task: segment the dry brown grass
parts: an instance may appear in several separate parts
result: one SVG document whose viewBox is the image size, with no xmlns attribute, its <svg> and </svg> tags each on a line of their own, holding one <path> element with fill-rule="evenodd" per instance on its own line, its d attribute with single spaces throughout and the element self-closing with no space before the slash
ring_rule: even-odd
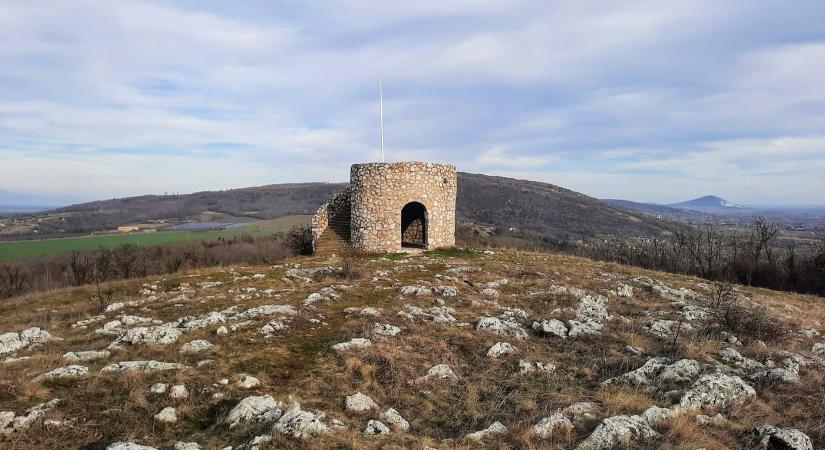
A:
<svg viewBox="0 0 825 450">
<path fill-rule="evenodd" d="M 576 339 L 532 338 L 522 341 L 474 332 L 474 328 L 399 319 L 395 314 L 405 302 L 426 308 L 434 305 L 435 296 L 399 298 L 397 286 L 417 283 L 450 284 L 460 289 L 459 297 L 445 299 L 460 322 L 474 323 L 480 315 L 500 315 L 498 308 L 489 305 L 471 306 L 471 300 L 483 297 L 471 283 L 436 280 L 434 274 L 457 275 L 446 271 L 448 264 L 470 264 L 482 270 L 466 273 L 474 284 L 508 277 L 510 283 L 501 287 L 498 303 L 527 310 L 531 320 L 567 316 L 554 310 L 575 306 L 577 300 L 570 295 L 527 297 L 526 292 L 543 290 L 552 284 L 571 286 L 606 295 L 622 277 L 642 275 L 658 278 L 676 287 L 696 288 L 699 280 L 558 255 L 508 252 L 467 260 L 419 255 L 401 263 L 358 257 L 356 278 L 325 277 L 308 284 L 281 281 L 285 267 L 259 267 L 198 270 L 152 280 L 171 290 L 182 282 L 225 281 L 225 286 L 196 291 L 181 308 L 161 301 L 147 309 L 127 309 L 128 313 L 149 316 L 166 321 L 241 304 L 245 308 L 263 304 L 300 304 L 308 294 L 326 286 L 345 283 L 354 285 L 337 302 L 323 303 L 294 319 L 289 330 L 266 339 L 257 332 L 264 321 L 222 337 L 214 335 L 211 327 L 188 333 L 171 346 L 132 346 L 108 360 L 89 363 L 90 375 L 78 381 L 31 383 L 33 376 L 63 365 L 62 354 L 70 350 L 101 349 L 112 339 L 68 326 L 93 314 L 89 306 L 90 288 L 78 288 L 12 299 L 0 304 L 4 332 L 38 325 L 65 339 L 45 346 L 30 361 L 0 367 L 0 410 L 20 411 L 51 398 L 67 399 L 54 414 L 79 421 L 60 431 L 35 427 L 8 444 L 10 449 L 58 448 L 60 443 L 101 449 L 114 440 L 132 439 L 160 447 L 178 440 L 200 442 L 206 449 L 234 445 L 270 430 L 266 425 L 245 425 L 229 431 L 222 421 L 239 400 L 247 396 L 269 394 L 282 400 L 294 394 L 306 408 L 324 410 L 328 418 L 342 420 L 351 430 L 305 443 L 277 436 L 270 448 L 442 448 L 475 448 L 462 436 L 502 420 L 511 433 L 488 443 L 487 448 L 570 448 L 592 431 L 599 421 L 582 421 L 570 436 L 547 442 L 536 439 L 531 428 L 540 419 L 576 401 L 599 401 L 599 415 L 636 414 L 653 404 L 666 406 L 659 393 L 618 386 L 600 388 L 599 382 L 639 367 L 647 358 L 626 354 L 625 345 L 639 346 L 659 355 L 670 344 L 641 330 L 647 310 L 661 310 L 672 316 L 676 307 L 641 288 L 632 299 L 609 298 L 610 314 L 630 318 L 630 322 L 614 320 L 603 335 Z M 665 436 L 654 445 L 664 448 L 735 448 L 747 441 L 748 428 L 766 423 L 804 428 L 818 444 L 825 443 L 825 423 L 813 411 L 825 410 L 822 371 L 805 368 L 800 386 L 766 386 L 750 407 L 728 413 L 734 425 L 729 429 L 696 428 L 691 418 L 681 418 L 661 430 Z M 344 397 L 358 391 L 368 394 L 383 408 L 394 407 L 411 422 L 411 433 L 366 439 L 360 434 L 371 415 L 353 415 L 343 410 Z M 821 329 L 825 316 L 822 303 L 810 297 L 739 287 L 777 314 Z M 192 365 L 206 358 L 215 360 L 205 368 L 154 374 L 101 375 L 98 371 L 105 363 L 133 359 L 155 359 Z M 678 356 L 703 360 L 717 351 L 719 343 L 699 334 L 680 336 Z M 180 402 L 149 394 L 148 387 L 157 382 L 186 384 L 192 398 Z M 415 383 L 432 364 L 448 363 L 459 377 L 459 381 Z M 554 374 L 518 375 L 518 359 L 549 362 L 558 366 Z M 329 346 L 354 337 L 372 337 L 374 345 L 367 350 L 337 354 Z M 216 347 L 203 355 L 179 355 L 177 347 L 193 339 L 209 339 Z M 180 423 L 173 427 L 154 425 L 151 416 L 170 404 L 179 408 Z M 237 287 L 273 288 L 282 298 L 235 299 Z M 508 341 L 518 348 L 517 354 L 495 360 L 486 357 L 486 350 L 497 341 Z M 392 323 L 405 329 L 399 336 L 384 340 L 370 335 L 374 322 Z M 135 298 L 143 279 L 117 283 L 122 301 Z M 239 373 L 250 373 L 263 383 L 248 392 L 233 386 Z M 382 307 L 383 317 L 373 318 L 343 312 L 347 307 Z M 242 274 L 266 273 L 266 279 L 232 283 L 231 269 Z M 312 257 L 291 260 L 308 267 L 341 262 Z M 370 282 L 377 269 L 390 270 L 393 281 Z M 794 341 L 786 346 L 804 353 L 811 345 Z M 232 380 L 226 389 L 212 386 L 221 377 Z M 323 313 L 324 327 L 308 321 Z M 765 351 L 749 346 L 743 353 L 758 355 Z M 214 392 L 223 392 L 224 398 L 212 398 Z"/>
</svg>

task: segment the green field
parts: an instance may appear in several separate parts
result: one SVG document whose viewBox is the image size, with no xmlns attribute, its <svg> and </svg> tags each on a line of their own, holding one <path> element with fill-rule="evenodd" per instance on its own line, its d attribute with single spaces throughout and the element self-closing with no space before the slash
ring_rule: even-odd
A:
<svg viewBox="0 0 825 450">
<path fill-rule="evenodd" d="M 61 254 L 74 250 L 94 250 L 102 247 L 107 248 L 128 244 L 143 246 L 160 245 L 195 240 L 209 240 L 221 237 L 226 238 L 239 237 L 246 234 L 255 236 L 266 235 L 287 231 L 295 225 L 308 225 L 312 216 L 305 215 L 283 216 L 276 219 L 250 223 L 237 228 L 225 230 L 191 231 L 174 231 L 145 233 L 141 232 L 122 234 L 114 234 L 6 242 L 0 242 L 0 261 L 17 261 Z"/>
</svg>

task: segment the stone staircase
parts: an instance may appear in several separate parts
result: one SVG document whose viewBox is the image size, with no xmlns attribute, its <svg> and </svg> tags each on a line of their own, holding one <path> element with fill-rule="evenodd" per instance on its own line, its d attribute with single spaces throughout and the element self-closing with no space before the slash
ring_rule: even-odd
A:
<svg viewBox="0 0 825 450">
<path fill-rule="evenodd" d="M 316 242 L 315 249 L 315 254 L 322 255 L 336 253 L 340 253 L 342 249 L 350 245 L 350 227 L 351 209 L 348 203 L 333 217 L 329 219 L 328 225 Z"/>
</svg>

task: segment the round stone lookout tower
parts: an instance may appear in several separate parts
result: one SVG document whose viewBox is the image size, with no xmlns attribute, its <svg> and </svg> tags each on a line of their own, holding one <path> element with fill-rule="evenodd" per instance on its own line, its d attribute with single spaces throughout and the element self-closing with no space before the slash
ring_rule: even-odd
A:
<svg viewBox="0 0 825 450">
<path fill-rule="evenodd" d="M 318 210 L 312 221 L 313 246 L 317 252 L 334 251 L 345 245 L 361 250 L 379 252 L 393 252 L 408 248 L 430 249 L 453 246 L 455 242 L 455 210 L 457 179 L 455 165 L 425 162 L 357 163 L 351 167 L 350 186 L 335 196 Z"/>
</svg>

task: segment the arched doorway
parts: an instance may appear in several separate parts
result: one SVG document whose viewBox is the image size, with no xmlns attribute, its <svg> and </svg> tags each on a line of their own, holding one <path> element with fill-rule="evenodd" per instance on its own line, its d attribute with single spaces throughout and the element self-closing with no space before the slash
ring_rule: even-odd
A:
<svg viewBox="0 0 825 450">
<path fill-rule="evenodd" d="M 418 202 L 410 202 L 403 207 L 401 211 L 401 241 L 402 247 L 422 248 L 426 248 L 427 240 L 427 212 L 425 206 Z"/>
</svg>

